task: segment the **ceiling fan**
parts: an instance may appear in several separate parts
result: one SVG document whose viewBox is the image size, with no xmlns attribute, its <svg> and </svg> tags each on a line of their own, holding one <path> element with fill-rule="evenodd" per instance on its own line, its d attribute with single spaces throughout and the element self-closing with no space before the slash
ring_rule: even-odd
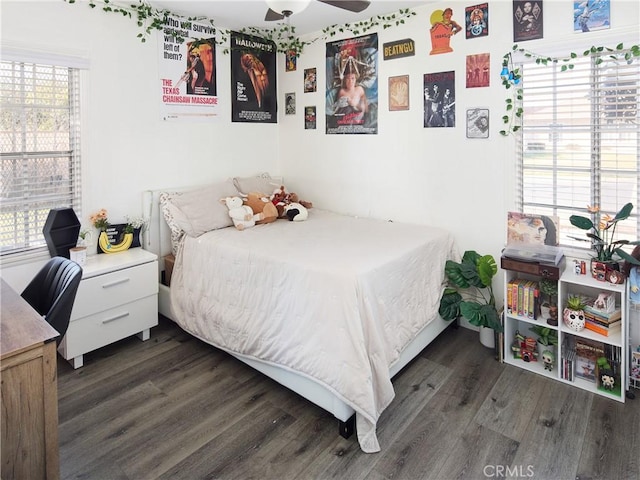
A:
<svg viewBox="0 0 640 480">
<path fill-rule="evenodd" d="M 281 20 L 301 11 L 307 7 L 311 0 L 265 0 L 269 8 L 265 17 L 265 21 L 274 21 Z M 316 1 L 349 11 L 358 13 L 366 9 L 371 2 L 367 0 L 316 0 Z"/>
</svg>

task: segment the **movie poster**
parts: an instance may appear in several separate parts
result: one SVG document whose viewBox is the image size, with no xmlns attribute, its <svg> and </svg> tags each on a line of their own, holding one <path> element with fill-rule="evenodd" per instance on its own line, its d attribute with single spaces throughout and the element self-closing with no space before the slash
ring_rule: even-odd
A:
<svg viewBox="0 0 640 480">
<path fill-rule="evenodd" d="M 467 55 L 466 60 L 466 88 L 487 87 L 490 85 L 490 53 L 483 53 L 481 54 Z"/>
<path fill-rule="evenodd" d="M 235 32 L 231 32 L 230 38 L 231 54 L 231 76 L 232 122 L 267 123 L 277 123 L 276 72 L 276 46 L 274 42 L 262 38 Z"/>
<path fill-rule="evenodd" d="M 574 31 L 579 32 L 588 32 L 610 28 L 610 0 L 576 0 L 574 3 Z"/>
<path fill-rule="evenodd" d="M 304 110 L 305 112 L 305 129 L 316 129 L 316 106 L 306 106 Z"/>
<path fill-rule="evenodd" d="M 215 29 L 211 26 L 179 18 L 167 17 L 164 29 L 158 32 L 159 38 L 159 91 L 161 95 L 161 117 L 165 120 L 219 120 L 220 110 L 218 104 L 216 81 L 216 64 Z M 177 37 L 181 37 L 185 41 L 178 41 Z"/>
<path fill-rule="evenodd" d="M 378 126 L 378 40 L 377 33 L 328 43 L 326 49 L 326 133 L 331 134 L 377 134 Z"/>
<path fill-rule="evenodd" d="M 478 5 L 467 7 L 465 9 L 465 25 L 466 39 L 478 38 L 481 37 L 488 36 L 489 30 L 489 16 L 488 3 L 483 3 Z"/>
<path fill-rule="evenodd" d="M 455 71 L 453 71 L 424 74 L 424 128 L 443 127 L 455 127 Z"/>
<path fill-rule="evenodd" d="M 543 38 L 543 5 L 542 0 L 513 0 L 513 19 L 514 41 L 516 42 Z"/>
</svg>

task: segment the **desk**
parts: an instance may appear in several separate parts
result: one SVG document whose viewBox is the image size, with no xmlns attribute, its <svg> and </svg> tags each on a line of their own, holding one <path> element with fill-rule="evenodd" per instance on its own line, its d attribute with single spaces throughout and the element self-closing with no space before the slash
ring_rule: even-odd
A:
<svg viewBox="0 0 640 480">
<path fill-rule="evenodd" d="M 20 479 L 58 479 L 59 475 L 56 346 L 55 338 L 59 335 L 29 304 L 1 278 L 0 301 L 0 374 L 2 378 L 0 403 L 1 421 L 1 457 L 2 462 L 0 474 L 3 480 Z"/>
</svg>

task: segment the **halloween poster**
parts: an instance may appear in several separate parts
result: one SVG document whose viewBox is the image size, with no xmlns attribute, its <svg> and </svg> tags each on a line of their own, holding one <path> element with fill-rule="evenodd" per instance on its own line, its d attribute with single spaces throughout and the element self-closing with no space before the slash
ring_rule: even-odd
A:
<svg viewBox="0 0 640 480">
<path fill-rule="evenodd" d="M 513 19 L 514 41 L 516 42 L 543 38 L 543 5 L 542 0 L 513 0 Z"/>
<path fill-rule="evenodd" d="M 424 75 L 424 128 L 443 127 L 455 127 L 455 71 L 450 71 L 446 72 L 430 73 Z"/>
<path fill-rule="evenodd" d="M 161 116 L 163 120 L 176 120 L 203 121 L 218 120 L 220 114 L 217 95 L 216 74 L 215 28 L 209 25 L 196 23 L 189 20 L 170 17 L 166 17 L 164 29 L 158 31 L 159 59 L 159 76 L 158 91 L 161 102 Z"/>
<path fill-rule="evenodd" d="M 477 38 L 487 36 L 489 32 L 489 14 L 488 3 L 485 3 L 476 5 L 465 8 L 465 25 L 466 39 Z"/>
<path fill-rule="evenodd" d="M 378 128 L 378 40 L 377 33 L 333 42 L 326 43 L 326 76 L 327 80 L 326 91 L 326 134 L 377 134 Z"/>
<path fill-rule="evenodd" d="M 231 76 L 232 122 L 265 123 L 277 123 L 276 72 L 276 46 L 274 42 L 258 37 L 232 32 L 230 36 L 231 54 Z"/>
<path fill-rule="evenodd" d="M 610 0 L 578 0 L 574 2 L 574 31 L 579 32 L 588 32 L 610 28 Z"/>
</svg>

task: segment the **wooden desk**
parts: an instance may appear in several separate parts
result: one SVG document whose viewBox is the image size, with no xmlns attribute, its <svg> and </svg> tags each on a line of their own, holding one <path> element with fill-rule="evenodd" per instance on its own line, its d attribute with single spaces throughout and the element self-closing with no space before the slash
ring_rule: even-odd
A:
<svg viewBox="0 0 640 480">
<path fill-rule="evenodd" d="M 0 321 L 0 359 L 1 393 L 0 404 L 1 420 L 1 464 L 0 475 L 3 480 L 20 479 L 59 479 L 57 374 L 56 363 L 56 338 L 58 334 L 29 304 L 1 278 L 0 301 L 1 308 Z"/>
</svg>

